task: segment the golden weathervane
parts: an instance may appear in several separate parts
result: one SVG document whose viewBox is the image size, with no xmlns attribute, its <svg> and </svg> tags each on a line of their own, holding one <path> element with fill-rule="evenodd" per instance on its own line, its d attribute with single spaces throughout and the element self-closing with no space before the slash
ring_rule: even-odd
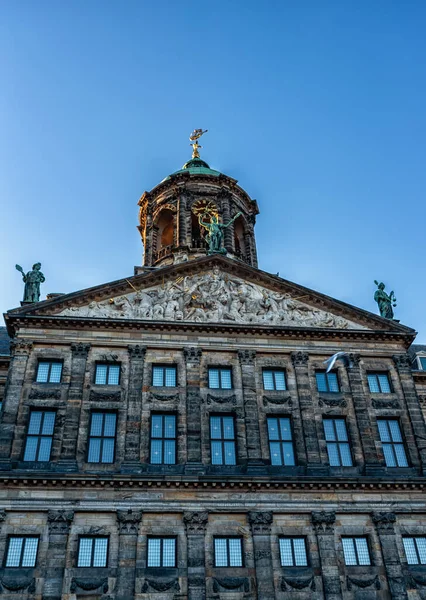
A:
<svg viewBox="0 0 426 600">
<path fill-rule="evenodd" d="M 193 158 L 191 159 L 200 158 L 199 151 L 199 149 L 203 147 L 202 146 L 198 144 L 198 140 L 202 135 L 208 131 L 208 130 L 197 129 L 193 129 L 195 130 L 191 133 L 189 138 L 191 142 L 193 142 L 191 145 L 193 149 L 192 157 Z"/>
</svg>

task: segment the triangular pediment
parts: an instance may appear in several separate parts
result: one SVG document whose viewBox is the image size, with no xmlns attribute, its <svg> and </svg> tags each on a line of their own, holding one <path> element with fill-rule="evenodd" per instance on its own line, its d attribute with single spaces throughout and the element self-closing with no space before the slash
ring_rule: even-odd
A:
<svg viewBox="0 0 426 600">
<path fill-rule="evenodd" d="M 280 278 L 266 273 L 225 257 L 218 256 L 203 258 L 149 272 L 144 272 L 132 277 L 10 311 L 9 314 L 39 315 L 100 320 L 106 319 L 157 322 L 202 323 L 280 327 L 350 330 L 396 331 L 403 333 L 415 333 L 411 329 Z"/>
</svg>

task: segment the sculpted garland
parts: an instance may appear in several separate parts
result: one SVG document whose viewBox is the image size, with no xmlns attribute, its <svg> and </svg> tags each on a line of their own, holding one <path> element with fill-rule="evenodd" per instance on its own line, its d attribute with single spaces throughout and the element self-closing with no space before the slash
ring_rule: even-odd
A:
<svg viewBox="0 0 426 600">
<path fill-rule="evenodd" d="M 290 294 L 280 294 L 223 273 L 217 267 L 208 273 L 180 278 L 161 287 L 145 289 L 126 295 L 99 302 L 95 301 L 84 307 L 70 307 L 62 311 L 61 315 L 103 318 L 122 318 L 148 320 L 159 320 L 203 322 L 253 323 L 268 325 L 278 325 L 345 328 L 360 328 L 360 326 L 345 319 L 311 307 L 291 298 Z"/>
</svg>

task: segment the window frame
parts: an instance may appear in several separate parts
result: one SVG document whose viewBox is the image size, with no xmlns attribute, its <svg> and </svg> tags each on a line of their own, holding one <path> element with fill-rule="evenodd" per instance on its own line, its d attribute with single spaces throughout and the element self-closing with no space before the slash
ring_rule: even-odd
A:
<svg viewBox="0 0 426 600">
<path fill-rule="evenodd" d="M 77 563 L 76 568 L 88 569 L 89 568 L 108 568 L 109 559 L 110 537 L 109 535 L 89 535 L 81 534 L 78 538 L 78 542 Z M 105 558 L 105 566 L 101 567 L 92 565 L 94 561 L 95 545 L 94 541 L 97 539 L 107 539 L 107 544 Z M 91 557 L 89 566 L 79 566 L 80 552 L 82 539 L 92 539 L 93 541 L 91 551 Z"/>
<path fill-rule="evenodd" d="M 93 384 L 97 386 L 102 385 L 116 386 L 120 386 L 121 382 L 121 363 L 117 362 L 112 362 L 100 361 L 95 363 L 95 368 Z M 99 366 L 107 366 L 106 379 L 106 383 L 96 383 L 98 365 Z M 110 367 L 118 367 L 119 371 L 118 378 L 118 383 L 108 383 Z"/>
<path fill-rule="evenodd" d="M 235 535 L 214 535 L 213 538 L 214 567 L 215 568 L 234 568 L 238 569 L 241 568 L 245 568 L 244 544 L 244 540 L 243 536 Z M 230 566 L 230 555 L 229 540 L 231 539 L 236 539 L 240 540 L 241 562 L 241 566 Z M 216 539 L 222 539 L 226 540 L 227 566 L 217 566 L 216 545 Z"/>
<path fill-rule="evenodd" d="M 209 427 L 210 449 L 210 464 L 213 466 L 236 466 L 238 463 L 238 451 L 237 440 L 236 415 L 231 413 L 219 413 L 215 412 L 213 413 L 209 413 Z M 223 429 L 223 417 L 231 417 L 233 420 L 233 425 L 234 439 L 227 439 L 223 437 L 224 430 Z M 225 449 L 224 442 L 233 442 L 234 446 L 235 458 L 235 463 L 231 465 L 226 464 L 225 460 Z M 220 442 L 222 449 L 222 456 L 223 462 L 219 464 L 213 464 L 212 442 Z M 214 417 L 219 417 L 221 420 L 221 438 L 212 439 L 212 433 L 211 418 Z"/>
<path fill-rule="evenodd" d="M 225 390 L 225 391 L 234 389 L 233 374 L 233 367 L 228 367 L 217 365 L 208 365 L 208 389 L 219 390 Z M 211 370 L 217 370 L 219 377 L 219 387 L 217 388 L 210 387 L 210 374 Z M 230 371 L 230 377 L 231 387 L 228 388 L 222 387 L 222 371 Z"/>
<path fill-rule="evenodd" d="M 177 568 L 178 562 L 178 536 L 174 535 L 147 535 L 147 547 L 146 562 L 147 568 L 152 569 L 173 569 Z M 174 566 L 163 566 L 163 558 L 164 554 L 163 549 L 163 541 L 166 539 L 175 539 L 174 556 Z M 149 544 L 151 540 L 160 540 L 160 566 L 153 566 L 149 565 L 149 557 L 150 559 L 149 550 Z"/>
<path fill-rule="evenodd" d="M 40 535 L 26 535 L 12 534 L 7 537 L 6 551 L 4 556 L 3 567 L 7 569 L 24 569 L 35 568 L 37 564 L 37 560 L 39 548 Z M 20 557 L 18 566 L 7 566 L 8 557 L 9 553 L 11 539 L 17 539 L 21 539 L 21 537 L 24 541 L 22 545 Z M 26 539 L 37 539 L 37 546 L 35 555 L 34 559 L 34 563 L 32 566 L 28 566 L 22 567 L 22 561 L 24 556 L 26 543 Z"/>
<path fill-rule="evenodd" d="M 392 384 L 391 378 L 389 372 L 390 371 L 368 371 L 366 372 L 367 378 L 367 383 L 369 388 L 369 392 L 372 394 L 387 394 L 394 393 L 394 390 Z M 381 375 L 386 375 L 389 387 L 389 391 L 385 391 L 385 392 L 382 391 L 380 382 L 379 377 Z M 377 383 L 380 390 L 379 392 L 375 392 L 371 390 L 369 379 L 369 376 L 375 376 L 376 378 Z"/>
<path fill-rule="evenodd" d="M 177 364 L 174 363 L 170 364 L 156 363 L 152 363 L 151 374 L 151 387 L 160 388 L 158 387 L 174 388 L 178 387 L 178 382 L 177 375 L 178 377 L 177 368 Z M 175 386 L 166 386 L 166 368 L 173 368 L 175 373 Z M 160 386 L 154 385 L 154 368 L 162 368 L 162 385 Z"/>
<path fill-rule="evenodd" d="M 49 462 L 51 458 L 52 453 L 53 441 L 55 433 L 55 429 L 57 417 L 57 410 L 52 408 L 40 408 L 32 406 L 30 410 L 29 415 L 25 437 L 25 443 L 23 444 L 22 457 L 22 462 Z M 30 434 L 29 431 L 31 422 L 31 418 L 32 414 L 39 412 L 43 414 L 40 425 L 40 430 L 42 430 L 44 423 L 45 413 L 54 413 L 53 433 L 51 435 L 39 434 Z M 51 438 L 51 443 L 49 455 L 49 459 L 42 461 L 38 460 L 38 457 L 42 438 Z M 37 437 L 36 457 L 35 460 L 25 460 L 25 456 L 27 444 L 30 437 Z"/>
<path fill-rule="evenodd" d="M 319 394 L 323 393 L 324 394 L 337 394 L 342 393 L 338 370 L 334 369 L 329 372 L 323 369 L 316 369 L 315 372 L 316 387 Z M 325 375 L 325 379 L 327 390 L 319 390 L 318 381 L 317 375 Z M 336 376 L 337 385 L 338 389 L 334 391 L 330 389 L 329 377 L 330 373 Z"/>
<path fill-rule="evenodd" d="M 342 549 L 343 553 L 344 563 L 346 567 L 361 567 L 374 566 L 372 558 L 372 554 L 370 546 L 370 540 L 368 535 L 342 535 L 341 537 Z M 353 545 L 355 553 L 356 561 L 357 561 L 355 565 L 347 565 L 346 560 L 343 542 L 344 539 L 349 539 L 353 540 Z M 368 565 L 366 564 L 360 564 L 358 550 L 355 540 L 362 539 L 366 541 L 367 548 L 369 561 Z"/>
<path fill-rule="evenodd" d="M 343 416 L 326 416 L 322 418 L 323 424 L 324 437 L 326 444 L 327 454 L 330 467 L 343 468 L 350 468 L 354 466 L 354 459 L 352 451 L 350 436 L 348 430 L 346 418 Z M 330 454 L 328 448 L 328 443 L 332 444 L 336 444 L 338 453 L 340 465 L 331 465 Z M 351 465 L 344 465 L 343 463 L 341 450 L 340 445 L 345 443 L 348 447 L 351 460 Z M 342 421 L 344 423 L 347 441 L 342 441 L 338 439 L 337 429 L 335 421 Z M 334 440 L 327 440 L 325 427 L 324 425 L 325 421 L 332 421 L 334 434 L 336 439 Z"/>
<path fill-rule="evenodd" d="M 115 464 L 116 458 L 117 432 L 118 424 L 118 411 L 110 410 L 106 410 L 96 409 L 90 411 L 90 415 L 88 431 L 88 439 L 86 457 L 86 461 L 88 464 L 109 465 Z M 114 445 L 113 460 L 110 462 L 104 462 L 101 460 L 97 462 L 93 462 L 89 461 L 90 449 L 90 442 L 92 438 L 95 439 L 101 439 L 101 443 L 99 453 L 99 457 L 102 458 L 103 445 L 103 441 L 105 438 L 110 439 L 114 439 Z M 115 432 L 114 436 L 91 436 L 92 420 L 94 414 L 102 414 L 104 417 L 102 423 L 102 432 L 104 432 L 105 424 L 105 414 L 114 414 L 116 418 L 115 423 Z"/>
<path fill-rule="evenodd" d="M 178 432 L 178 416 L 176 412 L 166 412 L 152 411 L 150 415 L 149 432 L 149 464 L 156 466 L 160 466 L 177 465 Z M 166 440 L 174 440 L 175 442 L 174 463 L 164 463 L 164 446 Z M 164 435 L 164 430 L 165 424 L 164 417 L 167 416 L 173 416 L 175 419 L 175 438 L 166 438 Z M 162 463 L 152 463 L 152 440 L 161 440 L 162 444 Z M 162 416 L 162 438 L 152 438 L 152 416 Z"/>
<path fill-rule="evenodd" d="M 263 367 L 262 370 L 262 378 L 263 390 L 268 392 L 273 391 L 283 392 L 281 391 L 288 391 L 286 369 L 278 367 Z M 272 390 L 267 389 L 265 386 L 264 373 L 268 372 L 272 373 L 273 382 L 273 386 L 274 386 Z M 284 377 L 284 389 L 280 391 L 277 387 L 276 378 L 276 373 L 282 373 Z"/>
<path fill-rule="evenodd" d="M 382 446 L 384 456 L 385 460 L 386 468 L 394 468 L 399 469 L 404 468 L 408 468 L 411 466 L 409 453 L 405 438 L 403 429 L 401 425 L 401 421 L 399 417 L 377 417 L 377 425 L 379 433 L 379 439 Z M 392 440 L 392 436 L 389 424 L 390 421 L 396 422 L 398 424 L 399 432 L 401 436 L 401 442 L 395 442 Z M 381 439 L 380 428 L 378 424 L 380 422 L 386 422 L 387 424 L 388 431 L 390 434 L 391 442 L 385 442 Z M 399 466 L 394 446 L 396 445 L 402 446 L 407 464 L 403 466 Z M 388 445 L 392 448 L 392 452 L 394 459 L 395 465 L 391 466 L 386 464 L 386 455 L 384 451 L 384 445 Z"/>
<path fill-rule="evenodd" d="M 297 459 L 294 436 L 293 425 L 291 415 L 273 414 L 270 413 L 266 415 L 266 421 L 267 433 L 269 452 L 271 462 L 271 466 L 278 467 L 292 467 L 297 466 Z M 291 440 L 283 440 L 281 437 L 281 428 L 278 422 L 279 432 L 279 440 L 271 440 L 269 437 L 269 419 L 277 419 L 278 421 L 281 419 L 288 419 L 289 423 L 291 436 Z M 271 442 L 279 443 L 280 445 L 281 465 L 273 465 L 271 455 Z M 293 450 L 294 464 L 290 465 L 285 463 L 283 445 L 286 442 L 290 442 Z"/>
<path fill-rule="evenodd" d="M 408 565 L 411 566 L 426 566 L 426 559 L 423 563 L 420 559 L 420 555 L 417 544 L 417 539 L 424 539 L 426 543 L 426 536 L 424 535 L 403 535 L 402 540 L 406 539 L 410 539 L 413 540 L 414 546 L 415 551 L 418 563 L 409 563 L 408 558 L 404 542 L 403 540 L 403 547 L 406 560 Z"/>
<path fill-rule="evenodd" d="M 37 368 L 36 372 L 35 383 L 47 385 L 47 384 L 58 385 L 62 382 L 63 371 L 64 361 L 60 359 L 43 359 L 39 358 L 37 364 Z M 61 370 L 60 377 L 58 382 L 51 382 L 50 380 L 52 368 L 54 364 L 61 364 Z M 39 368 L 42 363 L 48 364 L 48 370 L 47 381 L 38 381 Z"/>
<path fill-rule="evenodd" d="M 281 568 L 305 568 L 310 566 L 310 561 L 309 557 L 307 544 L 307 540 L 306 536 L 301 536 L 295 535 L 291 536 L 283 535 L 278 536 L 278 541 L 280 560 L 280 564 Z M 306 559 L 306 565 L 296 565 L 295 557 L 294 544 L 294 540 L 302 539 L 304 543 L 304 547 Z M 281 545 L 280 540 L 291 540 L 292 565 L 283 565 L 282 556 Z"/>
</svg>

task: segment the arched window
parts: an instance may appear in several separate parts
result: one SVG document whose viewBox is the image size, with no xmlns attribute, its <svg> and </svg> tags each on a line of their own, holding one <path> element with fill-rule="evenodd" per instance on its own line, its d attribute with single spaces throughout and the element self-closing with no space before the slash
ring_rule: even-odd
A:
<svg viewBox="0 0 426 600">
<path fill-rule="evenodd" d="M 174 244 L 174 216 L 171 210 L 167 209 L 163 209 L 157 219 L 156 225 L 158 230 L 157 237 L 157 251 L 158 251 L 167 247 L 172 247 Z"/>
<path fill-rule="evenodd" d="M 243 217 L 239 216 L 234 223 L 234 235 L 235 255 L 245 261 L 247 257 L 247 250 L 245 242 L 245 223 Z"/>
<path fill-rule="evenodd" d="M 205 248 L 206 244 L 201 228 L 199 224 L 198 217 L 191 212 L 191 244 L 192 248 Z"/>
</svg>

